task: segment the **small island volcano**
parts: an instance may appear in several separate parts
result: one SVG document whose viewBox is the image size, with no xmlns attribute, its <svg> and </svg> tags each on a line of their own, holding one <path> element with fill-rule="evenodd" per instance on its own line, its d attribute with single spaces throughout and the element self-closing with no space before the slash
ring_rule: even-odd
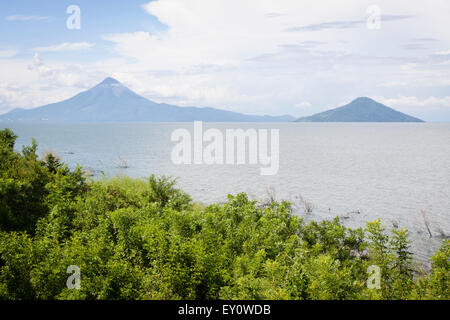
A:
<svg viewBox="0 0 450 320">
<path fill-rule="evenodd" d="M 400 112 L 375 101 L 373 99 L 366 97 L 361 97 L 344 106 L 323 112 L 311 116 L 298 118 L 295 122 L 425 122 L 422 120 Z"/>
</svg>

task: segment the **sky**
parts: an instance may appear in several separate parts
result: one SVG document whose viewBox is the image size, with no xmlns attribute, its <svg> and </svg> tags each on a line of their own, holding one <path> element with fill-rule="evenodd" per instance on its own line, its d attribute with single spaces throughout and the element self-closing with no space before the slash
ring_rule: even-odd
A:
<svg viewBox="0 0 450 320">
<path fill-rule="evenodd" d="M 212 107 L 253 114 L 305 116 L 344 105 L 361 96 L 367 96 L 398 110 L 428 121 L 450 121 L 450 0 L 411 1 L 357 0 L 186 0 L 123 1 L 113 0 L 39 0 L 0 0 L 0 114 L 16 108 L 32 108 L 66 99 L 97 84 L 107 77 L 114 77 L 134 91 L 153 101 L 185 106 Z M 75 12 L 67 9 L 74 5 L 79 8 L 80 16 Z"/>
</svg>

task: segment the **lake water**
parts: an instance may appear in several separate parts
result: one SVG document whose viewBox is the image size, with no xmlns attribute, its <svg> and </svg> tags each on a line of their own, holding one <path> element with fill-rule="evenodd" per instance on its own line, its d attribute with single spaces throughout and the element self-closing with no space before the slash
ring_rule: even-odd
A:
<svg viewBox="0 0 450 320">
<path fill-rule="evenodd" d="M 77 164 L 104 172 L 108 175 L 123 174 L 135 177 L 145 177 L 154 173 L 178 177 L 178 184 L 196 200 L 206 203 L 225 200 L 227 195 L 245 191 L 253 198 L 266 198 L 268 188 L 275 190 L 277 199 L 293 199 L 299 195 L 314 205 L 314 211 L 306 219 L 324 219 L 340 215 L 345 224 L 353 227 L 364 226 L 365 222 L 380 218 L 389 229 L 395 224 L 409 229 L 413 242 L 413 248 L 421 260 L 429 256 L 439 245 L 441 239 L 440 234 L 450 235 L 450 124 L 424 123 L 385 124 L 381 123 L 280 123 L 273 124 L 249 123 L 203 123 L 204 128 L 217 128 L 223 131 L 235 128 L 280 129 L 280 164 L 278 174 L 273 176 L 260 176 L 259 165 L 174 165 L 171 161 L 171 152 L 175 143 L 170 140 L 173 131 L 181 127 L 193 131 L 193 123 L 128 123 L 106 124 L 10 124 L 0 123 L 0 127 L 11 127 L 19 136 L 18 145 L 30 144 L 32 136 L 39 142 L 39 151 L 54 150 L 71 168 Z M 420 211 L 425 210 L 434 238 L 430 239 Z M 118 169 L 119 157 L 127 162 L 130 168 Z M 299 209 L 298 214 L 304 216 L 303 210 Z"/>
</svg>

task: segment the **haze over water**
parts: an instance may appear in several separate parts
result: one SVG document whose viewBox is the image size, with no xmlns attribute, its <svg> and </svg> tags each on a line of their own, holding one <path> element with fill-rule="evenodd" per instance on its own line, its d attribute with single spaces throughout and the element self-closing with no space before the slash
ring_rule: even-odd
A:
<svg viewBox="0 0 450 320">
<path fill-rule="evenodd" d="M 178 185 L 192 196 L 194 200 L 209 203 L 226 200 L 226 195 L 246 192 L 253 198 L 265 198 L 267 188 L 274 188 L 278 200 L 286 199 L 295 201 L 295 196 L 300 195 L 314 206 L 313 214 L 305 215 L 299 205 L 296 213 L 309 219 L 324 219 L 341 215 L 344 224 L 353 227 L 364 226 L 366 222 L 380 218 L 389 229 L 395 224 L 409 229 L 413 242 L 413 248 L 421 260 L 430 256 L 440 243 L 440 232 L 450 235 L 450 124 L 446 123 L 215 123 L 203 123 L 204 129 L 217 128 L 221 130 L 243 128 L 280 129 L 280 166 L 277 176 L 260 176 L 259 165 L 172 165 L 170 154 L 174 145 L 170 138 L 173 131 L 178 128 L 193 130 L 193 123 L 42 124 L 15 124 L 0 123 L 0 128 L 9 127 L 19 136 L 17 148 L 24 144 L 29 145 L 33 136 L 39 143 L 39 152 L 52 149 L 72 168 L 78 163 L 84 167 L 102 171 L 108 176 L 122 174 L 134 177 L 145 177 L 154 174 L 178 177 Z M 420 211 L 425 209 L 434 238 L 430 239 Z M 119 157 L 126 161 L 130 168 L 118 169 Z"/>
</svg>

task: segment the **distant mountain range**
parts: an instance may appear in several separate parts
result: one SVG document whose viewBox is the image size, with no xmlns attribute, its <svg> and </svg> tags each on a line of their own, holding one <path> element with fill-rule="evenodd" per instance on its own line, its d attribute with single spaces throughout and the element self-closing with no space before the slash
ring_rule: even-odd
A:
<svg viewBox="0 0 450 320">
<path fill-rule="evenodd" d="M 347 105 L 310 116 L 297 119 L 289 115 L 277 116 L 267 116 L 251 115 L 211 108 L 182 107 L 161 103 L 157 103 L 147 99 L 135 93 L 113 78 L 108 78 L 89 90 L 82 92 L 67 100 L 32 109 L 15 109 L 0 116 L 0 121 L 13 122 L 34 122 L 38 121 L 59 122 L 188 122 L 196 121 L 215 122 L 289 122 L 293 121 L 300 122 L 423 122 L 423 121 L 395 110 L 366 97 L 358 98 Z"/>
<path fill-rule="evenodd" d="M 82 92 L 67 100 L 32 109 L 15 109 L 5 114 L 0 116 L 0 121 L 20 121 L 79 122 L 135 122 L 139 121 L 156 122 L 190 122 L 194 121 L 217 122 L 288 122 L 295 121 L 294 117 L 288 115 L 280 116 L 265 116 L 250 115 L 212 108 L 182 107 L 161 103 L 157 103 L 147 99 L 135 93 L 113 78 L 107 78 L 103 81 L 89 90 Z"/>
<path fill-rule="evenodd" d="M 323 112 L 310 116 L 297 119 L 296 122 L 424 122 L 423 120 L 404 114 L 366 97 L 361 97 L 344 106 Z"/>
</svg>

